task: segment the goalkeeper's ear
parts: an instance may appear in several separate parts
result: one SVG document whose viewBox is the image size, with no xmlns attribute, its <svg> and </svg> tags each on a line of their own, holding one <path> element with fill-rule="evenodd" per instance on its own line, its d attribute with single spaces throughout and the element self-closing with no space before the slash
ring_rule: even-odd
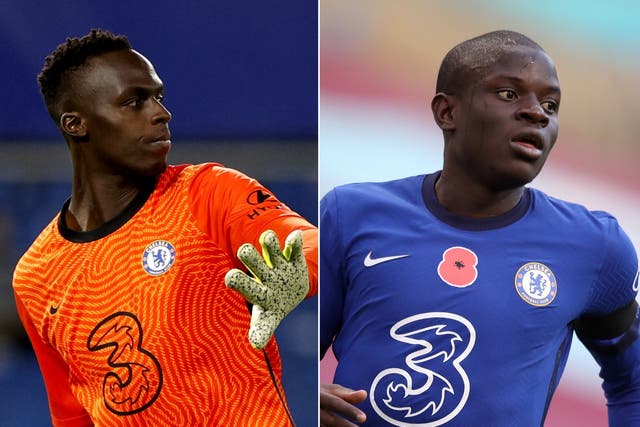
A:
<svg viewBox="0 0 640 427">
<path fill-rule="evenodd" d="M 74 112 L 64 112 L 61 116 L 59 120 L 59 126 L 62 131 L 66 135 L 75 139 L 82 139 L 86 137 L 87 133 L 86 122 L 78 112 L 72 111 Z"/>
</svg>

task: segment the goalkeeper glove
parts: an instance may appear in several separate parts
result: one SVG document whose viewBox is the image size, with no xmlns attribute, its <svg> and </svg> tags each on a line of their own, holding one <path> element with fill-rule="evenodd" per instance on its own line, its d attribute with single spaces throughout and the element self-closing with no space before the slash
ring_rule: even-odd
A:
<svg viewBox="0 0 640 427">
<path fill-rule="evenodd" d="M 282 319 L 302 301 L 310 289 L 306 262 L 302 250 L 302 233 L 299 229 L 290 233 L 285 242 L 285 250 L 281 251 L 277 236 L 273 231 L 267 230 L 261 234 L 259 241 L 262 248 L 262 257 L 251 244 L 245 243 L 237 250 L 237 256 L 254 277 L 250 277 L 239 269 L 232 269 L 224 276 L 226 285 L 242 294 L 246 300 L 253 304 L 250 326 L 248 337 L 252 346 L 257 349 L 264 348 Z"/>
</svg>

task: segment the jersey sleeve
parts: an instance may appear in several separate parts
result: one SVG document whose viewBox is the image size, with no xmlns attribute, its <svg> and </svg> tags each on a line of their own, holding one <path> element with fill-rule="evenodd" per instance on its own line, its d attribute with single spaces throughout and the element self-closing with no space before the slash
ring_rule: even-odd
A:
<svg viewBox="0 0 640 427">
<path fill-rule="evenodd" d="M 640 425 L 640 351 L 638 305 L 636 301 L 638 286 L 638 269 L 637 254 L 631 241 L 613 218 L 609 217 L 605 243 L 601 249 L 603 262 L 599 279 L 594 285 L 590 310 L 576 322 L 576 333 L 600 366 L 600 375 L 603 380 L 602 386 L 607 400 L 609 425 L 613 427 Z"/>
<path fill-rule="evenodd" d="M 287 236 L 293 231 L 299 229 L 303 234 L 303 251 L 307 261 L 310 283 L 309 295 L 315 295 L 317 291 L 318 261 L 318 231 L 316 227 L 282 202 L 270 191 L 256 180 L 238 171 L 215 164 L 204 166 L 194 178 L 190 187 L 190 195 L 191 207 L 197 226 L 224 250 L 231 255 L 238 268 L 243 268 L 235 256 L 238 247 L 245 243 L 250 243 L 260 249 L 259 238 L 262 232 L 269 229 L 273 230 L 278 236 L 282 247 Z"/>
<path fill-rule="evenodd" d="M 582 329 L 577 329 L 578 335 L 594 357 L 601 368 L 600 375 L 603 380 L 602 385 L 607 401 L 609 423 L 610 427 L 621 427 L 635 425 L 640 425 L 640 341 L 638 337 L 639 316 L 638 304 L 634 301 L 606 318 L 606 320 L 618 317 L 615 321 L 619 322 L 621 318 L 631 317 L 631 324 L 627 326 L 621 334 L 612 338 L 598 338 L 588 335 L 589 331 Z M 630 312 L 633 316 L 627 316 Z"/>
<path fill-rule="evenodd" d="M 342 316 L 344 301 L 344 290 L 342 267 L 342 261 L 344 257 L 339 228 L 341 224 L 338 218 L 338 201 L 335 189 L 322 198 L 320 205 L 320 225 L 322 245 L 320 255 L 320 292 L 321 296 L 320 313 L 320 356 L 323 357 L 339 330 L 342 322 Z"/>
<path fill-rule="evenodd" d="M 603 242 L 593 250 L 600 251 L 601 264 L 598 275 L 592 286 L 589 305 L 585 311 L 585 316 L 601 317 L 612 313 L 628 303 L 636 297 L 638 289 L 634 281 L 638 272 L 638 263 L 636 251 L 633 244 L 628 236 L 613 217 L 603 212 L 597 212 L 603 231 Z"/>
<path fill-rule="evenodd" d="M 88 414 L 73 395 L 69 382 L 69 372 L 68 367 L 58 352 L 41 338 L 20 298 L 16 296 L 16 303 L 18 314 L 33 347 L 44 381 L 47 392 L 49 406 L 52 422 L 55 427 L 77 427 L 94 426 Z"/>
</svg>

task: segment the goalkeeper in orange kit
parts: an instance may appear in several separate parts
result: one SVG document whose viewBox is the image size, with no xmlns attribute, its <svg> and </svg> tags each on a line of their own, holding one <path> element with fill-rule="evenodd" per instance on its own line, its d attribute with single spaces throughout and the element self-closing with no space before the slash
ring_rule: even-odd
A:
<svg viewBox="0 0 640 427">
<path fill-rule="evenodd" d="M 167 166 L 166 156 L 170 148 L 169 112 L 162 102 L 164 87 L 149 60 L 131 48 L 126 37 L 95 29 L 85 37 L 69 39 L 48 56 L 38 80 L 48 110 L 69 146 L 73 168 L 72 194 L 59 213 L 41 233 L 16 266 L 13 285 L 18 311 L 35 351 L 47 389 L 52 420 L 55 426 L 128 425 L 172 426 L 205 425 L 280 426 L 293 424 L 281 385 L 281 365 L 277 345 L 272 336 L 280 321 L 305 297 L 317 293 L 317 228 L 286 206 L 256 180 L 218 164 Z M 246 266 L 252 277 L 240 270 Z M 262 247 L 263 256 L 254 248 Z"/>
</svg>

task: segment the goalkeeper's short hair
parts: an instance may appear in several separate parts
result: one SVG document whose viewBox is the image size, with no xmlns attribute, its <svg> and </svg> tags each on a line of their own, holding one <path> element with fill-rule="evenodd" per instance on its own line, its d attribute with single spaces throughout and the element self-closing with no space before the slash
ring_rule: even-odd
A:
<svg viewBox="0 0 640 427">
<path fill-rule="evenodd" d="M 78 38 L 67 38 L 66 42 L 59 45 L 51 54 L 46 57 L 43 68 L 38 75 L 37 79 L 47 110 L 57 124 L 62 113 L 62 101 L 73 89 L 74 74 L 85 66 L 91 57 L 115 51 L 131 49 L 131 45 L 125 35 L 117 35 L 109 31 L 101 29 L 93 29 L 87 34 Z"/>
</svg>

